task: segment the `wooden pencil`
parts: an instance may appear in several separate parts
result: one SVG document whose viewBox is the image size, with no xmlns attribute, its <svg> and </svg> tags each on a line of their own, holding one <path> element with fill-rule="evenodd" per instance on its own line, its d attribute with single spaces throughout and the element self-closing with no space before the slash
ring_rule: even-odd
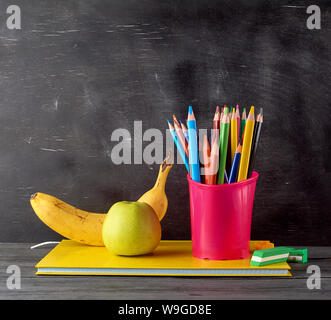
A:
<svg viewBox="0 0 331 320">
<path fill-rule="evenodd" d="M 192 106 L 189 106 L 189 109 L 187 123 L 189 139 L 189 157 L 190 171 L 192 180 L 197 181 L 195 182 L 200 182 L 200 170 L 199 157 L 198 136 L 195 116 L 194 115 Z"/>
<path fill-rule="evenodd" d="M 241 155 L 242 146 L 241 143 L 239 143 L 235 152 L 234 158 L 232 164 L 229 178 L 229 182 L 227 183 L 232 183 L 236 182 L 238 171 Z"/>
<path fill-rule="evenodd" d="M 239 168 L 238 175 L 238 182 L 242 181 L 246 179 L 247 179 L 248 169 L 251 150 L 253 133 L 255 120 L 254 117 L 254 106 L 252 106 L 250 110 L 249 115 L 246 121 L 245 126 L 245 131 L 243 139 L 242 151 Z"/>
<path fill-rule="evenodd" d="M 224 179 L 226 183 L 229 183 L 228 174 L 227 176 L 227 172 L 225 169 L 224 174 Z"/>
<path fill-rule="evenodd" d="M 233 110 L 233 107 L 229 107 L 229 116 L 230 122 L 231 122 Z"/>
<path fill-rule="evenodd" d="M 244 137 L 243 136 L 245 125 L 247 116 L 246 113 L 246 108 L 244 107 L 242 112 L 241 123 L 241 127 L 240 138 Z"/>
<path fill-rule="evenodd" d="M 170 132 L 172 136 L 176 146 L 188 172 L 190 172 L 189 167 L 189 160 L 185 153 L 185 152 L 177 136 L 176 132 L 174 128 L 170 122 L 171 121 L 167 120 Z"/>
<path fill-rule="evenodd" d="M 225 106 L 221 108 L 220 122 L 220 126 L 221 125 L 223 114 L 224 116 L 224 108 L 226 108 L 226 105 L 223 105 Z"/>
<path fill-rule="evenodd" d="M 230 168 L 233 161 L 234 156 L 238 145 L 238 141 L 237 132 L 238 134 L 237 127 L 237 120 L 236 115 L 234 107 L 233 109 L 232 116 L 230 124 L 230 137 L 231 151 L 231 155 Z"/>
<path fill-rule="evenodd" d="M 187 156 L 187 157 L 189 156 L 188 151 L 188 145 L 186 139 L 182 130 L 180 124 L 177 120 L 175 116 L 175 114 L 173 114 L 174 126 L 176 132 L 179 140 L 182 145 Z"/>
<path fill-rule="evenodd" d="M 236 106 L 236 111 L 237 127 L 237 142 L 239 145 L 239 141 L 241 137 L 240 135 L 240 131 L 241 123 L 240 114 L 239 105 Z"/>
<path fill-rule="evenodd" d="M 258 146 L 260 138 L 261 130 L 263 122 L 263 108 L 260 108 L 260 111 L 256 119 L 254 130 L 254 133 L 252 141 L 251 153 L 250 158 L 248 172 L 248 177 L 251 177 L 254 167 L 255 160 Z"/>
<path fill-rule="evenodd" d="M 216 108 L 213 120 L 213 129 L 215 129 L 219 128 L 219 123 L 217 123 L 217 121 L 219 122 L 221 111 L 220 113 L 220 109 L 219 106 L 216 106 Z"/>
<path fill-rule="evenodd" d="M 182 130 L 183 133 L 187 142 L 188 142 L 189 138 L 188 137 L 188 130 L 184 123 L 181 121 L 180 122 Z"/>
<path fill-rule="evenodd" d="M 211 152 L 210 145 L 208 140 L 207 135 L 204 136 L 203 145 L 203 158 L 204 176 L 204 183 L 207 184 L 213 184 L 212 182 L 213 177 L 211 173 Z"/>
<path fill-rule="evenodd" d="M 220 117 L 221 115 L 219 106 L 217 106 L 216 109 L 213 120 L 213 123 L 211 137 L 211 145 L 213 144 L 215 137 L 219 136 L 220 124 Z"/>
<path fill-rule="evenodd" d="M 219 143 L 220 147 L 219 166 L 218 178 L 217 183 L 219 184 L 223 184 L 224 182 L 224 178 L 225 170 L 227 155 L 228 144 L 229 128 L 230 123 L 229 116 L 229 110 L 226 106 L 224 109 L 224 113 L 221 124 L 220 131 L 220 139 Z"/>
<path fill-rule="evenodd" d="M 225 173 L 230 172 L 231 168 L 232 159 L 231 156 L 231 125 L 232 111 L 231 113 L 229 108 L 229 130 L 228 141 L 227 156 L 225 168 Z M 233 111 L 233 108 L 232 109 Z"/>
<path fill-rule="evenodd" d="M 212 176 L 210 182 L 215 185 L 217 184 L 217 177 L 219 165 L 219 136 L 216 136 L 214 140 L 212 146 L 211 144 L 211 148 L 210 163 L 211 161 L 210 170 L 210 175 Z"/>
</svg>

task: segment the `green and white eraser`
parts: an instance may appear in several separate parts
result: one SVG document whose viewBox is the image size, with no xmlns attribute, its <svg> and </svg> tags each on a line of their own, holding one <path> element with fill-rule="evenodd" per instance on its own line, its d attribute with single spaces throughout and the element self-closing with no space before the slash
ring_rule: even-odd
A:
<svg viewBox="0 0 331 320">
<path fill-rule="evenodd" d="M 250 264 L 254 266 L 263 266 L 281 262 L 286 262 L 288 258 L 290 250 L 290 248 L 284 247 L 273 247 L 275 248 L 271 248 L 259 250 L 254 251 L 254 252 L 251 258 Z"/>
<path fill-rule="evenodd" d="M 307 249 L 300 249 L 288 248 L 290 249 L 289 254 L 287 261 L 290 262 L 307 263 L 308 259 L 307 258 Z"/>
</svg>

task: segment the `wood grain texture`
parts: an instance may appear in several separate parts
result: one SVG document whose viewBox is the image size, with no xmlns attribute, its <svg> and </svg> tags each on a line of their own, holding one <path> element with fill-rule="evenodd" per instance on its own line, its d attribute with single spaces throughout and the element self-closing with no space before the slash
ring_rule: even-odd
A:
<svg viewBox="0 0 331 320">
<path fill-rule="evenodd" d="M 45 0 L 15 1 L 22 11 L 22 30 L 8 30 L 5 25 L 7 4 L 11 2 L 7 0 L 0 3 L 0 110 L 0 212 L 0 241 L 9 242 L 41 241 L 59 239 L 58 235 L 46 227 L 34 214 L 29 203 L 30 194 L 38 191 L 54 195 L 71 204 L 89 211 L 106 212 L 113 203 L 123 200 L 136 200 L 154 184 L 159 165 L 114 165 L 109 157 L 115 144 L 110 138 L 115 129 L 124 128 L 133 133 L 133 120 L 141 120 L 143 129 L 158 128 L 164 133 L 167 127 L 166 121 L 174 112 L 178 119 L 185 120 L 188 103 L 193 105 L 199 128 L 210 128 L 216 104 L 263 107 L 265 116 L 259 148 L 255 164 L 261 175 L 257 185 L 253 216 L 252 239 L 270 239 L 278 245 L 331 245 L 331 203 L 330 128 L 331 35 L 331 8 L 327 1 L 319 1 L 322 13 L 322 30 L 307 30 L 306 25 L 308 2 L 268 1 L 194 1 L 115 0 L 111 1 Z M 183 165 L 176 165 L 170 172 L 166 190 L 169 201 L 168 213 L 162 222 L 163 239 L 190 239 L 190 225 L 186 173 Z"/>
<path fill-rule="evenodd" d="M 0 299 L 48 300 L 95 299 L 130 300 L 152 300 L 187 299 L 191 300 L 252 299 L 330 299 L 331 295 L 331 268 L 330 247 L 308 247 L 309 259 L 308 264 L 300 264 L 290 263 L 293 277 L 289 278 L 269 277 L 150 277 L 100 276 L 49 276 L 45 275 L 39 276 L 35 275 L 35 264 L 49 252 L 53 246 L 30 249 L 32 244 L 0 243 L 0 265 L 2 272 L 0 272 Z M 14 264 L 21 268 L 21 290 L 7 290 L 6 282 L 9 275 L 5 271 L 8 266 Z M 306 273 L 308 265 L 318 265 L 321 270 L 321 290 L 308 290 L 307 285 L 307 279 L 311 274 Z"/>
</svg>

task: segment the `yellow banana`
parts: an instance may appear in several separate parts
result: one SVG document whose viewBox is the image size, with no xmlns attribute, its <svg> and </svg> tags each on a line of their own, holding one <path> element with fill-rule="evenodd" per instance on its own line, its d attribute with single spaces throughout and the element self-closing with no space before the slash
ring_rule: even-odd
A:
<svg viewBox="0 0 331 320">
<path fill-rule="evenodd" d="M 66 238 L 82 243 L 95 246 L 104 246 L 102 238 L 102 228 L 106 213 L 93 213 L 81 210 L 72 206 L 57 198 L 50 195 L 38 192 L 32 195 L 30 201 L 32 207 L 39 218 L 49 227 Z M 154 210 L 161 221 L 167 211 L 168 201 L 165 192 L 165 185 L 169 171 L 172 165 L 167 164 L 167 157 L 160 166 L 159 172 L 156 183 L 153 188 L 145 193 L 138 201 L 148 203 Z"/>
<path fill-rule="evenodd" d="M 148 204 L 153 208 L 157 215 L 160 221 L 161 221 L 167 211 L 168 203 L 167 197 L 165 191 L 165 186 L 167 178 L 169 172 L 172 167 L 172 164 L 168 164 L 167 162 L 170 157 L 170 153 L 166 159 L 164 159 L 160 167 L 157 179 L 154 187 L 141 196 L 137 201 L 140 202 L 144 202 Z"/>
<path fill-rule="evenodd" d="M 31 196 L 30 202 L 37 216 L 49 227 L 66 238 L 85 244 L 97 246 L 104 246 L 102 238 L 102 230 L 103 222 L 107 214 L 92 213 L 78 209 L 50 195 L 38 192 Z"/>
</svg>

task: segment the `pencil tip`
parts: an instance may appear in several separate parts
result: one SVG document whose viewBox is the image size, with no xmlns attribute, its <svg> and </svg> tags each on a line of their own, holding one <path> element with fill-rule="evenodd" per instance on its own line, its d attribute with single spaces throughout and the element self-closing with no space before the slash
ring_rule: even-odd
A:
<svg viewBox="0 0 331 320">
<path fill-rule="evenodd" d="M 224 114 L 227 115 L 229 114 L 229 108 L 225 106 L 224 109 Z"/>
<path fill-rule="evenodd" d="M 189 105 L 189 114 L 193 114 L 193 109 L 191 105 Z"/>
<path fill-rule="evenodd" d="M 242 149 L 242 145 L 243 144 L 239 143 L 235 152 L 236 153 L 241 153 Z"/>
</svg>

